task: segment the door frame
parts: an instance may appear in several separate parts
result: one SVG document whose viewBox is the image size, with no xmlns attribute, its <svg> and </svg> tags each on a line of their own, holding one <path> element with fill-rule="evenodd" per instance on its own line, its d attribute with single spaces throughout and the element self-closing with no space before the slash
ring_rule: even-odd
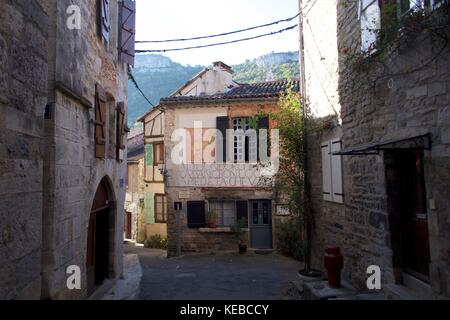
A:
<svg viewBox="0 0 450 320">
<path fill-rule="evenodd" d="M 101 285 L 104 280 L 115 277 L 114 267 L 115 249 L 116 245 L 115 240 L 116 220 L 115 222 L 116 203 L 110 179 L 106 175 L 100 182 L 97 187 L 93 200 L 88 222 L 86 249 L 86 265 L 87 295 L 92 295 Z M 97 243 L 103 234 L 103 247 L 105 249 L 103 253 L 105 272 L 100 281 L 96 275 L 96 268 L 98 255 L 100 254 L 97 250 Z M 102 234 L 98 234 L 98 222 L 100 216 L 104 220 L 100 222 L 105 226 Z"/>
</svg>

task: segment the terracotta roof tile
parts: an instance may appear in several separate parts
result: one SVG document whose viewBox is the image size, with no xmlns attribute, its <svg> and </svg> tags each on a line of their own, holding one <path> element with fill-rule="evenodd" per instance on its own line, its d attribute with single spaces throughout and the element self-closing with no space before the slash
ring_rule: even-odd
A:
<svg viewBox="0 0 450 320">
<path fill-rule="evenodd" d="M 219 100 L 240 99 L 263 98 L 269 98 L 278 97 L 281 93 L 286 92 L 290 86 L 294 92 L 299 92 L 299 79 L 293 80 L 285 80 L 262 82 L 250 84 L 242 84 L 238 87 L 236 87 L 225 93 L 211 95 L 195 96 L 181 96 L 162 98 L 160 102 L 180 102 L 203 101 L 214 101 Z"/>
</svg>

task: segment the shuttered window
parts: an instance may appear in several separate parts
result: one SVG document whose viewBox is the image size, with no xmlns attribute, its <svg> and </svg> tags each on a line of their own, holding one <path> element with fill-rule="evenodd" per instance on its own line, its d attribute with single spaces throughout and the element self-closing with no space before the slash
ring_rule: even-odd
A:
<svg viewBox="0 0 450 320">
<path fill-rule="evenodd" d="M 106 93 L 102 86 L 96 83 L 95 104 L 95 157 L 101 159 L 105 158 L 106 150 L 106 136 L 105 132 L 106 118 L 106 105 L 107 101 L 106 97 Z"/>
<path fill-rule="evenodd" d="M 109 43 L 110 23 L 110 0 L 98 0 L 99 6 L 99 31 L 100 35 L 105 43 Z"/>
<path fill-rule="evenodd" d="M 206 225 L 205 209 L 205 205 L 204 201 L 190 201 L 188 202 L 187 203 L 187 219 L 188 227 L 191 228 L 198 228 L 205 227 Z"/>
<path fill-rule="evenodd" d="M 126 147 L 125 144 L 125 105 L 123 102 L 119 102 L 117 108 L 117 128 L 116 133 L 117 131 L 116 142 L 116 159 L 122 161 L 124 158 L 124 151 Z"/>
<path fill-rule="evenodd" d="M 338 139 L 333 140 L 322 143 L 322 172 L 323 200 L 330 201 L 338 203 L 343 203 L 343 190 L 342 167 L 342 155 L 334 155 L 331 153 L 336 152 L 341 150 L 341 141 Z"/>
<path fill-rule="evenodd" d="M 162 143 L 157 143 L 153 144 L 153 165 L 156 166 L 160 164 L 164 164 L 164 144 Z"/>
<path fill-rule="evenodd" d="M 135 56 L 135 37 L 136 29 L 135 25 L 136 17 L 136 5 L 135 1 L 129 0 L 124 0 L 120 8 L 120 19 L 121 23 L 120 40 L 120 55 L 121 61 L 134 66 Z"/>
</svg>

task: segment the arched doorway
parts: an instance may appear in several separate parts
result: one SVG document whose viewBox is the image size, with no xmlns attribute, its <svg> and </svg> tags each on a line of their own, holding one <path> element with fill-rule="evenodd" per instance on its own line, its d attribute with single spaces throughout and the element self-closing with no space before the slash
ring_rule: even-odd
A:
<svg viewBox="0 0 450 320">
<path fill-rule="evenodd" d="M 95 195 L 91 211 L 88 231 L 86 269 L 87 271 L 87 285 L 88 295 L 90 295 L 102 284 L 104 280 L 110 276 L 109 268 L 110 264 L 110 258 L 111 246 L 110 241 L 113 237 L 114 224 L 113 207 L 114 203 L 109 181 L 105 177 L 100 183 Z"/>
</svg>

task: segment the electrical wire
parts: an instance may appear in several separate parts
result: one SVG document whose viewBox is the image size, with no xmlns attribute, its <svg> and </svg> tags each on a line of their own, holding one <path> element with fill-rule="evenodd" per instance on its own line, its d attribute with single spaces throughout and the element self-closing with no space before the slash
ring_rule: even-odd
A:
<svg viewBox="0 0 450 320">
<path fill-rule="evenodd" d="M 140 87 L 137 82 L 133 75 L 130 67 L 128 65 L 128 75 L 130 80 L 132 81 L 136 88 L 150 105 L 153 107 L 155 107 L 155 105 L 149 100 Z"/>
<path fill-rule="evenodd" d="M 162 49 L 154 50 L 135 50 L 136 53 L 156 53 L 160 52 L 179 51 L 186 50 L 203 48 L 223 45 L 235 43 L 245 41 L 256 39 L 263 37 L 269 36 L 282 33 L 283 32 L 294 29 L 298 27 L 298 23 L 289 27 L 276 31 L 251 37 L 234 40 L 224 42 L 208 44 L 204 45 L 186 47 L 182 48 Z"/>
<path fill-rule="evenodd" d="M 221 37 L 234 34 L 252 30 L 256 29 L 270 26 L 285 22 L 287 22 L 291 21 L 296 18 L 301 14 L 299 13 L 294 16 L 293 17 L 280 20 L 265 24 L 247 28 L 228 32 L 210 35 L 205 36 L 201 36 L 186 38 L 173 39 L 163 40 L 151 40 L 139 41 L 135 41 L 135 43 L 160 43 L 175 42 L 186 41 L 206 39 L 210 38 Z"/>
</svg>

